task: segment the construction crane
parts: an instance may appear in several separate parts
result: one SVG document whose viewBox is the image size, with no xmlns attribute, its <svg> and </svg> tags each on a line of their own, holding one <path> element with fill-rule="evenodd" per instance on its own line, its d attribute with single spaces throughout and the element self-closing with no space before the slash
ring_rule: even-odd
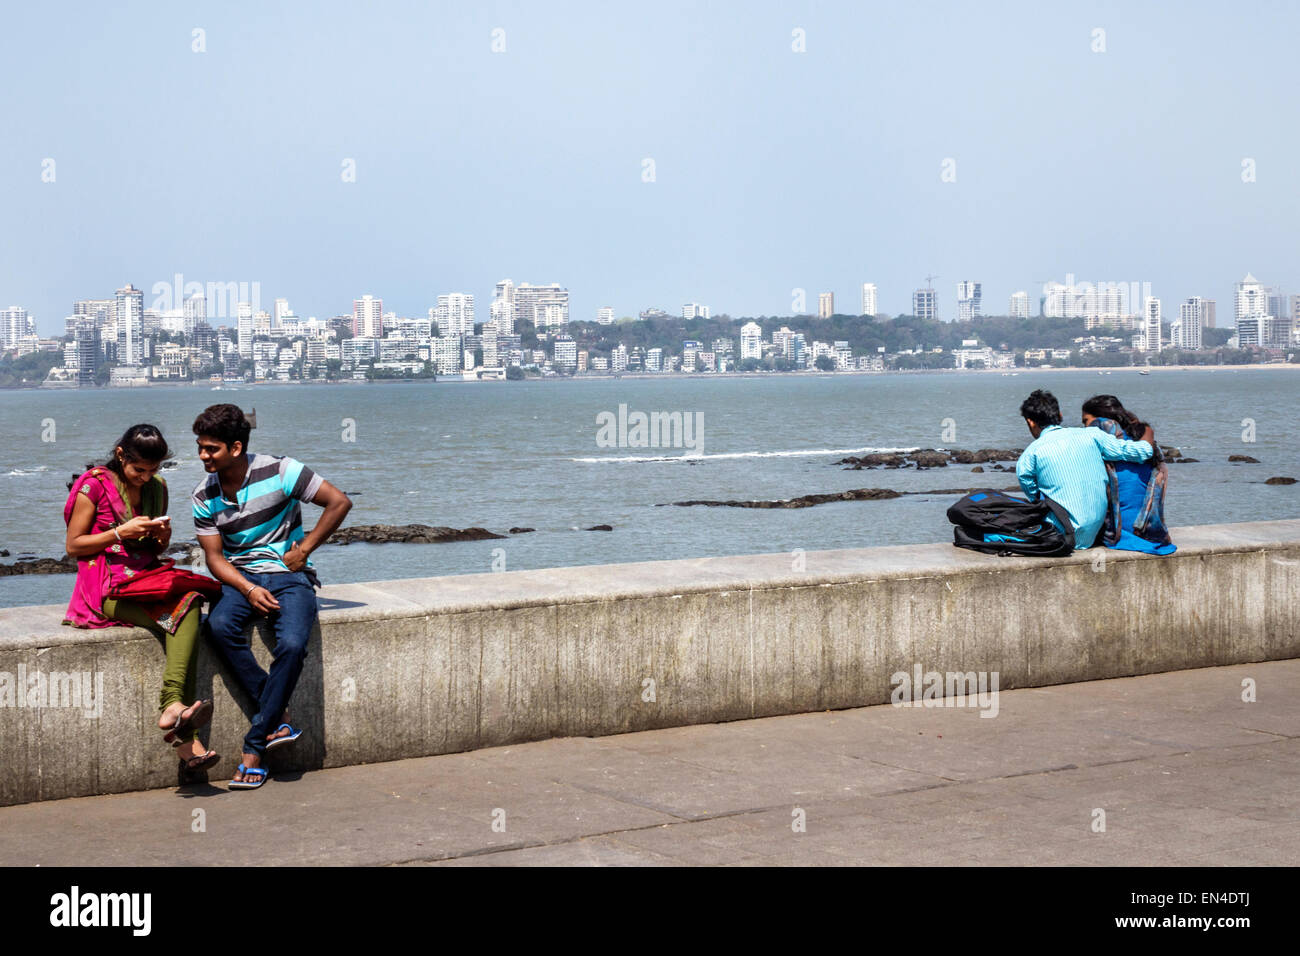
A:
<svg viewBox="0 0 1300 956">
<path fill-rule="evenodd" d="M 927 282 L 927 288 L 931 290 L 933 289 L 933 280 L 936 279 L 941 278 L 941 276 L 935 275 L 927 275 L 925 278 Z"/>
</svg>

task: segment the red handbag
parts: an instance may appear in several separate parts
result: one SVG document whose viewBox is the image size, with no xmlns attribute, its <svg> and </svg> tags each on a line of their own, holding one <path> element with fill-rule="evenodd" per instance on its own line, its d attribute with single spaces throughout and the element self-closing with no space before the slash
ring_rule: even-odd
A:
<svg viewBox="0 0 1300 956">
<path fill-rule="evenodd" d="M 177 599 L 189 592 L 197 592 L 209 599 L 217 598 L 222 592 L 222 584 L 212 578 L 174 567 L 174 560 L 168 559 L 165 563 L 138 573 L 128 580 L 109 588 L 106 596 L 121 599 L 128 599 L 145 603 Z"/>
</svg>

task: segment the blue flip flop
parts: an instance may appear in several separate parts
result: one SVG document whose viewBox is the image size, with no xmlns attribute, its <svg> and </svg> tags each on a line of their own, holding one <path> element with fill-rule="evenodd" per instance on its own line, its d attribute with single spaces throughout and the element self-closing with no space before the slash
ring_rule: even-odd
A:
<svg viewBox="0 0 1300 956">
<path fill-rule="evenodd" d="M 282 745 L 291 743 L 297 740 L 304 732 L 300 729 L 296 729 L 287 723 L 283 723 L 276 728 L 276 732 L 288 728 L 290 734 L 267 741 L 265 750 L 270 750 Z"/>
<path fill-rule="evenodd" d="M 265 783 L 268 771 L 264 768 L 259 767 L 251 768 L 247 768 L 244 764 L 240 763 L 236 771 L 241 774 L 253 774 L 258 776 L 256 782 L 252 782 L 247 780 L 239 781 L 232 779 L 228 785 L 229 789 L 257 789 Z"/>
</svg>

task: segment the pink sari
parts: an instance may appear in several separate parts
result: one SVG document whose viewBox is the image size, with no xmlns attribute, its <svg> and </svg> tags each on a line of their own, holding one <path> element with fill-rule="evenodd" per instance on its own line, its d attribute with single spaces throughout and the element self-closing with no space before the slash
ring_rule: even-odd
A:
<svg viewBox="0 0 1300 956">
<path fill-rule="evenodd" d="M 116 541 L 101 553 L 77 561 L 78 569 L 73 591 L 63 623 L 82 628 L 100 628 L 132 625 L 105 617 L 102 611 L 104 600 L 111 588 L 127 582 L 141 572 L 161 565 L 156 548 L 148 544 Z M 78 495 L 86 495 L 96 507 L 89 534 L 100 534 L 131 519 L 132 511 L 112 473 L 104 468 L 93 468 L 74 481 L 64 509 L 65 525 L 70 521 Z M 138 602 L 166 631 L 173 633 L 195 600 L 202 598 L 197 592 L 188 592 L 175 601 L 148 603 Z M 155 477 L 158 486 L 142 497 L 142 511 L 166 513 L 167 487 L 161 478 Z"/>
</svg>

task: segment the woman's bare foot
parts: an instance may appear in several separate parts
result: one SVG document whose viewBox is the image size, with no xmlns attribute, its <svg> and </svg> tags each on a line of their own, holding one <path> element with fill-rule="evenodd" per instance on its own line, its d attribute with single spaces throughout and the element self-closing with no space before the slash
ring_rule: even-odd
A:
<svg viewBox="0 0 1300 956">
<path fill-rule="evenodd" d="M 167 706 L 161 713 L 158 722 L 158 726 L 160 730 L 168 730 L 172 728 L 180 717 L 187 709 L 186 705 L 181 701 L 177 701 Z"/>
<path fill-rule="evenodd" d="M 175 751 L 180 760 L 188 762 L 196 758 L 205 756 L 209 751 L 197 738 L 175 746 Z"/>
</svg>

